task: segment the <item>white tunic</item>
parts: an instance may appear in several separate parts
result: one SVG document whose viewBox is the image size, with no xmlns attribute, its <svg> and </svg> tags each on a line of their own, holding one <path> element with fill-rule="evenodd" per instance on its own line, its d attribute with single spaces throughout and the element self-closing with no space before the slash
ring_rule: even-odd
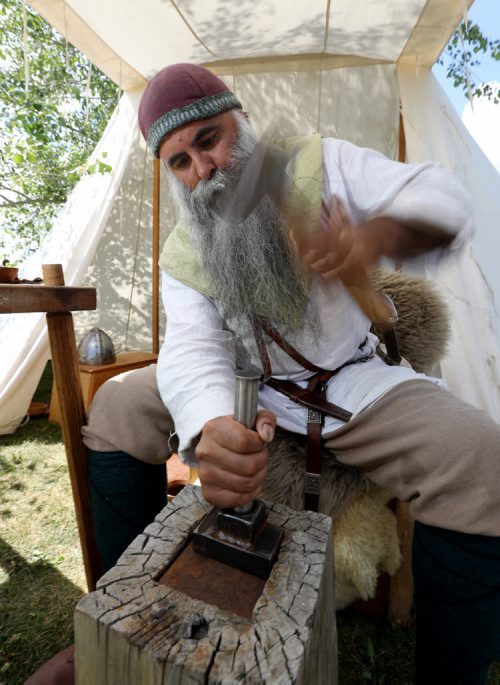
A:
<svg viewBox="0 0 500 685">
<path fill-rule="evenodd" d="M 157 379 L 162 399 L 173 417 L 180 444 L 179 453 L 184 462 L 195 465 L 194 442 L 206 422 L 219 416 L 232 415 L 234 400 L 234 371 L 242 349 L 255 367 L 262 368 L 253 340 L 239 340 L 227 329 L 215 306 L 208 298 L 164 273 L 163 278 L 163 297 L 167 318 L 165 341 L 159 356 Z M 341 201 L 353 223 L 358 224 L 379 216 L 389 216 L 407 222 L 424 221 L 456 235 L 450 249 L 458 249 L 472 232 L 471 212 L 467 197 L 457 181 L 439 165 L 430 162 L 422 165 L 407 165 L 394 162 L 374 151 L 357 147 L 345 141 L 326 139 L 322 141 L 324 178 L 323 199 L 325 203 L 334 195 Z M 322 368 L 335 369 L 347 361 L 365 356 L 376 347 L 376 338 L 369 333 L 370 323 L 339 281 L 326 282 L 317 276 L 311 291 L 311 301 L 321 322 L 319 334 L 304 330 L 286 336 L 288 341 L 309 360 Z M 374 402 L 395 385 L 415 377 L 428 378 L 405 367 L 389 367 L 375 355 L 370 361 L 344 367 L 328 384 L 327 399 L 355 415 Z M 259 406 L 275 412 L 279 426 L 304 435 L 307 431 L 307 410 L 266 386 L 259 394 Z M 274 376 L 302 383 L 311 375 L 273 343 L 269 343 L 268 350 Z M 343 425 L 340 420 L 326 416 L 323 432 L 328 433 Z"/>
</svg>

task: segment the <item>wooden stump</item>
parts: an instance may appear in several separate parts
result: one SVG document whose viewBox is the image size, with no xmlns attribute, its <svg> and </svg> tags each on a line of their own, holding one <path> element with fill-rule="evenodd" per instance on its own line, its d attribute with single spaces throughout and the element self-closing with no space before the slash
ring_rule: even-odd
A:
<svg viewBox="0 0 500 685">
<path fill-rule="evenodd" d="M 86 596 L 78 603 L 75 614 L 76 685 L 149 685 L 195 683 L 337 683 L 337 663 L 331 518 L 321 514 L 293 511 L 280 505 L 268 504 L 268 522 L 285 528 L 285 536 L 278 559 L 255 606 L 250 621 L 189 596 L 157 582 L 184 547 L 192 530 L 211 507 L 203 500 L 199 487 L 187 486 L 132 543 L 113 568 L 99 580 L 96 591 Z"/>
</svg>

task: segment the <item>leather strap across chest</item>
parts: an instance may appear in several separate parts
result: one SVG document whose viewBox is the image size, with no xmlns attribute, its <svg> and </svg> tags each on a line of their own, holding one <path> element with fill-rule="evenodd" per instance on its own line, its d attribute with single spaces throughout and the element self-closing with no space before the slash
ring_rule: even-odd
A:
<svg viewBox="0 0 500 685">
<path fill-rule="evenodd" d="M 313 511 L 318 511 L 320 488 L 321 456 L 321 436 L 325 414 L 347 422 L 352 417 L 352 413 L 326 400 L 327 383 L 333 376 L 350 363 L 350 361 L 334 370 L 322 369 L 305 358 L 286 341 L 279 334 L 271 325 L 262 320 L 254 322 L 254 333 L 264 371 L 264 382 L 293 401 L 304 406 L 308 409 L 307 431 L 308 441 L 305 490 L 304 497 L 304 508 Z M 277 379 L 272 377 L 272 368 L 262 332 L 263 330 L 293 359 L 303 367 L 313 373 L 305 389 L 291 381 Z"/>
</svg>

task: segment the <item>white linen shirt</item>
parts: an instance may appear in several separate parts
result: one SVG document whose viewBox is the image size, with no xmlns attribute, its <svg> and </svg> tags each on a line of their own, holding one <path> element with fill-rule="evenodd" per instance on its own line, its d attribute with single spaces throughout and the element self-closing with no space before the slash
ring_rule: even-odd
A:
<svg viewBox="0 0 500 685">
<path fill-rule="evenodd" d="M 160 394 L 173 419 L 179 440 L 179 455 L 187 464 L 196 465 L 194 447 L 205 423 L 214 418 L 232 414 L 234 406 L 234 371 L 242 356 L 255 367 L 262 368 L 253 339 L 243 338 L 228 330 L 215 305 L 210 299 L 163 272 L 162 291 L 167 320 L 166 336 L 158 360 L 157 377 Z M 471 212 L 467 197 L 456 180 L 440 166 L 431 162 L 420 165 L 410 165 L 393 162 L 373 150 L 357 147 L 345 141 L 326 139 L 322 140 L 323 163 L 323 203 L 334 195 L 341 201 L 353 223 L 357 224 L 379 216 L 389 216 L 405 222 L 420 221 L 427 222 L 455 235 L 451 249 L 457 249 L 472 232 Z M 369 331 L 370 322 L 338 280 L 326 282 L 316 275 L 311 291 L 311 303 L 321 323 L 319 333 L 305 329 L 284 337 L 309 360 L 322 368 L 335 369 L 347 361 L 362 357 L 374 350 L 377 340 Z M 367 362 L 347 366 L 328 382 L 327 399 L 356 415 L 397 384 L 418 376 L 441 385 L 439 380 L 418 374 L 406 367 L 389 367 L 375 355 Z M 307 430 L 307 410 L 266 385 L 259 393 L 259 406 L 276 413 L 278 425 L 293 432 L 305 434 Z M 310 374 L 271 341 L 268 350 L 274 376 L 295 381 L 305 386 L 305 380 Z M 330 433 L 344 424 L 339 420 L 326 416 L 323 433 Z"/>
</svg>

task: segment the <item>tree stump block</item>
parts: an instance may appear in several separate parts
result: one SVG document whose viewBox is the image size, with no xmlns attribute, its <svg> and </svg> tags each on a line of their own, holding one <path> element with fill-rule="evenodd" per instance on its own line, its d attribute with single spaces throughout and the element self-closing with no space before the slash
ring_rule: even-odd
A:
<svg viewBox="0 0 500 685">
<path fill-rule="evenodd" d="M 318 513 L 293 511 L 280 505 L 268 504 L 268 522 L 286 529 L 279 556 L 248 620 L 203 601 L 194 599 L 158 581 L 184 548 L 193 529 L 211 508 L 203 499 L 199 487 L 187 486 L 130 545 L 113 568 L 98 581 L 96 591 L 81 599 L 75 610 L 76 685 L 148 685 L 196 683 L 329 683 L 337 684 L 337 656 L 331 518 Z"/>
</svg>

